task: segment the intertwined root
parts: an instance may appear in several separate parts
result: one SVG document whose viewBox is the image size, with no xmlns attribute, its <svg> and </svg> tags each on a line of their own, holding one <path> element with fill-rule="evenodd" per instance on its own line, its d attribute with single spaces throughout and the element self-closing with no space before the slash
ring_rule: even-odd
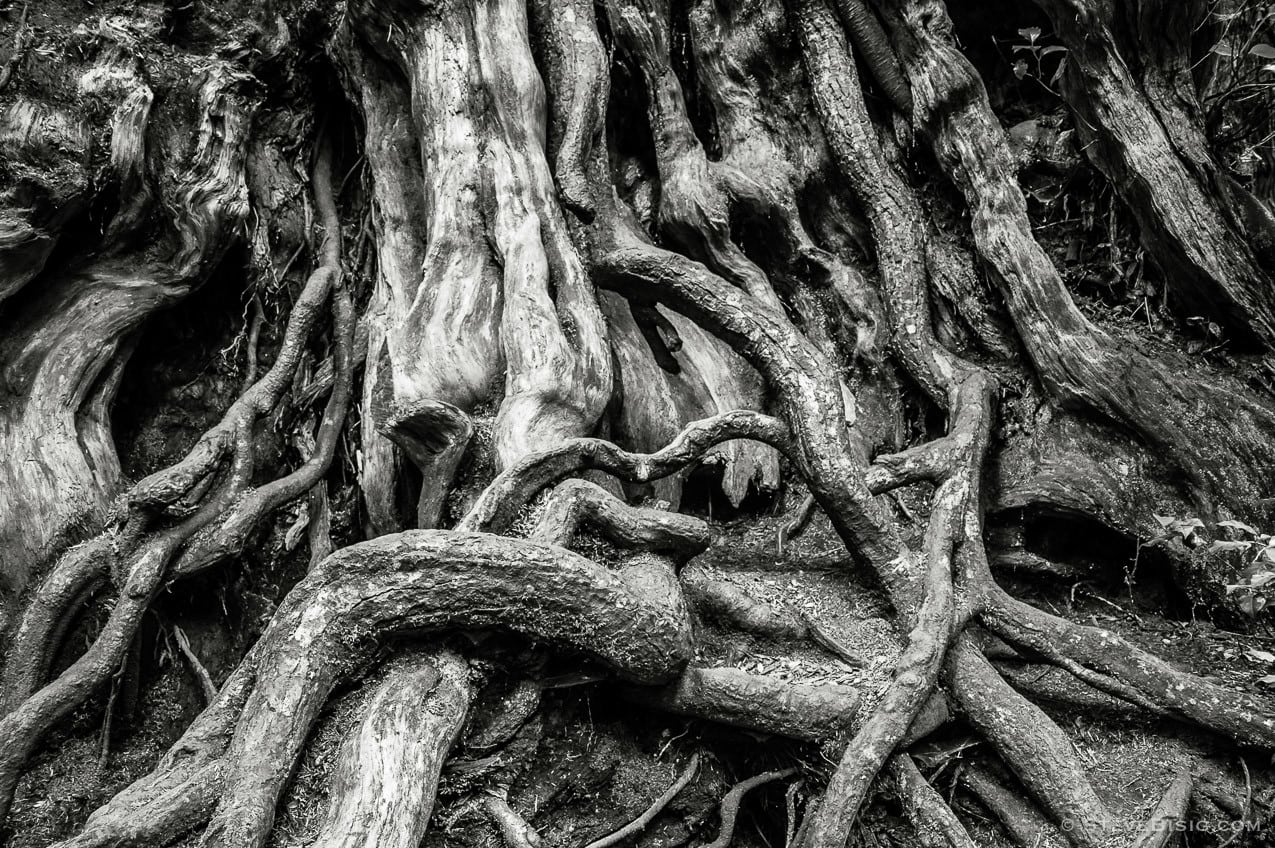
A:
<svg viewBox="0 0 1275 848">
<path fill-rule="evenodd" d="M 636 704 L 826 745 L 837 765 L 793 840 L 803 848 L 842 848 L 874 786 L 891 785 L 925 845 L 972 845 L 959 819 L 918 769 L 908 748 L 956 714 L 995 752 L 1004 774 L 977 767 L 964 781 L 1022 842 L 1061 831 L 1079 848 L 1107 846 L 1122 833 L 1065 733 L 988 659 L 992 645 L 1019 661 L 1045 664 L 1091 701 L 1178 718 L 1244 743 L 1275 747 L 1272 705 L 1182 672 L 1106 631 L 1069 622 L 1015 600 L 994 583 L 984 545 L 984 491 L 1000 370 L 948 349 L 930 311 L 932 291 L 955 292 L 927 241 L 937 224 L 904 168 L 906 147 L 926 142 L 970 208 L 974 239 L 1042 382 L 1060 400 L 1140 432 L 1192 481 L 1203 506 L 1241 510 L 1260 492 L 1275 422 L 1270 406 L 1225 381 L 1226 410 L 1205 401 L 1207 385 L 1126 348 L 1079 313 L 1032 230 L 1007 141 L 936 0 L 887 0 L 877 14 L 858 0 L 793 0 L 784 16 L 757 0 L 692 4 L 687 20 L 705 99 L 716 112 L 718 150 L 711 158 L 699 138 L 673 57 L 672 9 L 660 0 L 607 0 L 601 7 L 617 52 L 641 77 L 655 174 L 638 161 L 613 162 L 603 141 L 609 73 L 592 3 L 540 0 L 530 7 L 554 112 L 549 117 L 522 5 L 508 0 L 455 1 L 420 8 L 373 1 L 353 3 L 332 48 L 361 114 L 380 239 L 376 289 L 368 313 L 361 478 L 373 539 L 321 556 L 276 610 L 266 631 L 207 708 L 154 769 L 103 806 L 65 846 L 156 845 L 203 826 L 202 845 L 241 848 L 267 844 L 279 799 L 333 690 L 378 659 L 378 645 L 425 634 L 433 646 L 390 667 L 342 751 L 318 845 L 416 845 L 428 823 L 443 766 L 477 697 L 454 632 L 501 628 L 605 665 Z M 160 588 L 238 552 L 262 517 L 324 483 L 353 393 L 355 311 L 341 278 L 340 226 L 327 148 L 320 148 L 312 181 L 324 239 L 273 363 L 177 464 L 133 486 L 122 526 L 66 553 L 34 595 L 9 654 L 0 701 L 0 809 L 6 808 L 22 765 L 49 730 L 111 678 Z M 861 570 L 885 591 L 902 645 L 891 677 L 876 688 L 792 682 L 698 662 L 690 605 L 758 638 L 810 641 L 832 655 L 854 658 L 808 620 L 779 620 L 747 593 L 678 569 L 715 541 L 708 522 L 655 506 L 630 506 L 605 476 L 677 496 L 682 472 L 713 457 L 725 459 L 724 490 L 737 508 L 751 489 L 777 485 L 781 458 L 810 498 L 779 530 L 779 557 L 819 508 L 847 553 L 837 565 Z M 306 463 L 279 479 L 257 484 L 253 432 L 284 400 L 311 339 L 326 322 L 332 327 L 327 403 Z M 838 172 L 867 222 L 855 235 L 872 249 L 880 279 L 874 286 L 849 265 L 850 237 L 797 212 L 803 193 L 823 170 Z M 861 416 L 865 399 L 898 398 L 905 381 L 945 415 L 942 435 L 901 451 Z M 51 656 L 87 593 L 110 582 L 119 594 L 105 627 L 71 667 L 46 683 Z M 497 474 L 450 530 L 442 530 L 453 476 L 489 422 Z M 795 62 L 758 92 L 712 39 L 755 59 L 780 40 Z M 854 63 L 854 50 L 917 136 L 878 128 Z M 536 848 L 536 832 L 499 790 L 481 804 L 514 848 Z M 396 449 L 422 472 L 414 530 L 398 531 Z M 1172 783 L 1143 834 L 1161 833 L 1182 816 L 1193 778 L 1185 773 Z M 918 483 L 930 494 L 919 534 L 880 496 Z M 638 452 L 592 437 L 616 385 L 629 409 L 609 422 Z M 988 350 L 998 347 L 973 298 L 950 297 Z M 787 769 L 738 784 L 721 806 L 723 845 L 744 792 Z M 693 765 L 628 831 L 640 830 L 696 775 Z M 191 229 L 183 257 L 199 266 L 213 236 Z M 773 256 L 744 249 L 746 231 L 770 237 Z M 603 543 L 608 566 L 571 550 Z M 1232 296 L 1263 327 L 1261 303 Z M 762 384 L 774 415 L 729 406 L 763 406 Z M 843 203 L 829 203 L 829 218 L 844 224 Z M 629 174 L 622 201 L 612 166 Z M 478 408 L 500 396 L 490 423 Z"/>
</svg>

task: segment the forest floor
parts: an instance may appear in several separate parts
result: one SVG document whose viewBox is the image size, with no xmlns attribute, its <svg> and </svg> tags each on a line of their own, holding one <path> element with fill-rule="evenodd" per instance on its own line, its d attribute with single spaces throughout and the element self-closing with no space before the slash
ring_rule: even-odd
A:
<svg viewBox="0 0 1275 848">
<path fill-rule="evenodd" d="M 446 772 L 427 845 L 491 845 L 473 799 L 496 783 L 509 787 L 509 797 L 537 811 L 532 818 L 550 848 L 576 848 L 603 834 L 577 830 L 601 811 L 617 826 L 636 816 L 673 781 L 694 741 L 713 751 L 696 780 L 636 843 L 644 848 L 672 848 L 713 838 L 715 805 L 730 784 L 760 771 L 793 765 L 792 748 L 760 735 L 659 714 L 636 715 L 604 685 L 577 685 L 545 691 L 539 713 L 510 744 L 524 746 L 524 766 L 489 768 L 481 756 Z M 153 654 L 127 716 L 117 704 L 131 700 L 117 692 L 109 751 L 103 754 L 104 698 L 81 711 L 56 734 L 22 780 L 11 818 L 10 848 L 41 848 L 74 832 L 92 810 L 153 765 L 202 707 L 202 696 L 188 664 L 167 639 L 153 637 L 145 649 Z M 689 566 L 733 583 L 791 618 L 814 622 L 863 662 L 861 667 L 845 663 L 811 642 L 776 642 L 703 622 L 701 662 L 800 683 L 853 685 L 870 698 L 886 684 L 900 649 L 881 598 L 870 588 L 846 579 L 845 571 L 733 568 L 710 560 Z M 1266 755 L 1246 753 L 1249 787 L 1241 780 L 1240 753 L 1186 727 L 1154 715 L 1101 716 L 1072 706 L 1043 704 L 1073 740 L 1103 800 L 1131 830 L 1146 819 L 1177 772 L 1192 765 L 1226 777 L 1234 794 L 1258 806 L 1275 799 L 1275 771 Z M 1049 582 L 1032 579 L 1027 600 L 1073 620 L 1105 627 L 1183 667 L 1230 687 L 1270 695 L 1275 635 L 1254 626 L 1249 634 L 1222 629 L 1201 617 L 1176 619 L 1165 616 L 1166 600 L 1149 587 Z M 342 736 L 360 710 L 365 687 L 331 702 L 281 807 L 272 846 L 285 848 L 307 844 L 324 820 L 327 782 Z M 1010 845 L 992 816 L 956 785 L 965 757 L 976 752 L 970 739 L 943 729 L 918 746 L 918 759 L 940 791 L 953 794 L 979 845 Z M 749 804 L 769 806 L 778 816 L 744 819 L 735 844 L 779 848 L 785 837 L 768 822 L 785 818 L 782 787 L 751 795 Z M 900 847 L 913 845 L 911 832 L 888 802 L 875 805 L 867 814 Z M 193 619 L 175 622 L 191 633 L 197 652 L 215 643 L 214 621 Z M 811 776 L 829 771 L 828 752 L 810 747 L 797 763 Z M 1198 826 L 1227 834 L 1234 822 L 1198 809 Z M 1232 845 L 1259 845 L 1272 834 L 1252 832 Z M 218 681 L 232 666 L 227 656 L 210 668 Z M 812 533 L 808 546 L 818 547 L 822 533 Z M 198 845 L 197 833 L 181 844 Z"/>
</svg>

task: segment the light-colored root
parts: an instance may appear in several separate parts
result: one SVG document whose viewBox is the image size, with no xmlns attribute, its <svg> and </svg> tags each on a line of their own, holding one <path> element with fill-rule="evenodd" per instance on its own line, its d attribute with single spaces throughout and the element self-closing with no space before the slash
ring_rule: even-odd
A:
<svg viewBox="0 0 1275 848">
<path fill-rule="evenodd" d="M 557 55 L 546 63 L 549 68 L 548 87 L 552 98 L 561 100 L 551 104 L 551 143 L 557 142 L 555 170 L 559 194 L 566 206 L 588 223 L 594 214 L 585 168 L 593 148 L 601 139 L 609 90 L 609 58 L 598 33 L 593 3 L 583 0 L 536 0 L 531 6 L 535 23 L 546 32 L 546 49 Z"/>
<path fill-rule="evenodd" d="M 600 658 L 626 677 L 655 682 L 673 675 L 690 655 L 690 632 L 683 608 L 669 600 L 677 588 L 671 568 L 661 563 L 663 575 L 647 570 L 644 582 L 606 570 L 564 549 L 486 535 L 437 531 L 409 531 L 341 549 L 316 568 L 289 593 L 260 642 L 256 686 L 246 704 L 227 755 L 226 787 L 203 841 L 208 848 L 259 848 L 268 838 L 276 803 L 313 723 L 332 689 L 368 649 L 368 640 L 397 632 L 499 626 L 575 648 Z"/>
<path fill-rule="evenodd" d="M 947 680 L 958 708 L 969 722 L 997 751 L 1028 790 L 1062 827 L 1074 844 L 1083 848 L 1104 848 L 1112 832 L 1113 818 L 1095 792 L 1070 740 L 1046 714 L 1011 688 L 969 641 L 968 637 L 961 637 L 950 654 Z"/>
<path fill-rule="evenodd" d="M 531 451 L 592 431 L 611 393 L 611 360 L 601 313 L 557 202 L 543 144 L 546 118 L 544 91 L 528 45 L 526 12 L 523 4 L 500 0 L 482 4 L 445 3 L 439 8 L 407 8 L 369 1 L 351 5 L 353 26 L 409 79 L 414 96 L 409 108 L 424 161 L 423 188 L 430 205 L 423 273 L 402 301 L 387 303 L 385 338 L 369 388 L 373 414 L 383 419 L 397 408 L 415 410 L 423 403 L 443 404 L 467 414 L 487 399 L 501 397 L 493 428 L 497 465 L 504 468 Z M 437 524 L 439 506 L 463 451 L 462 440 L 451 438 L 441 456 L 420 461 L 426 502 L 417 508 L 424 524 Z M 382 179 L 393 180 L 404 169 L 388 167 Z M 381 502 L 390 499 L 382 482 Z"/>
<path fill-rule="evenodd" d="M 887 764 L 886 771 L 898 795 L 905 814 L 912 825 L 923 848 L 975 848 L 975 844 L 961 822 L 947 803 L 922 775 L 912 760 L 906 753 L 894 755 Z"/>
<path fill-rule="evenodd" d="M 1026 848 L 1062 843 L 1062 838 L 1055 827 L 1025 798 L 1005 786 L 984 767 L 976 763 L 966 765 L 960 771 L 960 781 L 999 822 L 1015 843 Z"/>
<path fill-rule="evenodd" d="M 542 842 L 540 835 L 529 823 L 510 806 L 507 799 L 500 794 L 489 793 L 482 799 L 483 807 L 496 825 L 507 848 L 539 848 Z"/>
<path fill-rule="evenodd" d="M 447 481 L 452 480 L 474 433 L 474 426 L 470 416 L 453 405 L 435 400 L 422 400 L 412 405 L 396 404 L 393 410 L 382 414 L 381 432 L 401 448 L 421 472 L 423 483 L 417 502 L 416 526 L 419 530 L 438 527 L 448 490 Z"/>
<path fill-rule="evenodd" d="M 409 304 L 414 304 L 426 254 L 426 235 L 429 225 L 419 145 L 412 124 L 408 92 L 404 91 L 391 65 L 365 45 L 348 21 L 338 29 L 332 44 L 337 68 L 347 79 L 345 88 L 363 118 L 364 142 L 363 152 L 370 176 L 376 244 L 376 280 L 362 319 L 367 328 L 364 394 L 361 403 L 361 443 L 363 459 L 359 483 L 368 514 L 369 537 L 405 529 L 397 508 L 398 462 L 392 442 L 377 429 L 385 425 L 378 413 L 379 394 L 386 394 L 398 347 L 405 344 L 399 333 L 411 314 Z"/>
<path fill-rule="evenodd" d="M 473 694 L 466 663 L 453 653 L 417 655 L 389 672 L 376 688 L 363 717 L 344 742 L 332 775 L 330 796 L 332 802 L 312 847 L 317 848 L 417 848 L 425 834 L 444 761 L 461 731 Z"/>
<path fill-rule="evenodd" d="M 596 484 L 581 479 L 571 479 L 556 486 L 547 497 L 539 517 L 527 538 L 566 547 L 582 526 L 593 528 L 609 541 L 626 550 L 660 552 L 677 555 L 683 561 L 703 551 L 711 541 L 707 523 L 696 518 L 662 510 L 629 506 Z"/>
</svg>

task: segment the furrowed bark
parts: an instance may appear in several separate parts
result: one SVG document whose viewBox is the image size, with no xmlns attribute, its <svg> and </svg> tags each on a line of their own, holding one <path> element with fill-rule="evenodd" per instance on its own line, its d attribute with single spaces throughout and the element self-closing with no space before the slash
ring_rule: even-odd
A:
<svg viewBox="0 0 1275 848">
<path fill-rule="evenodd" d="M 528 48 L 525 12 L 520 3 L 493 2 L 412 12 L 368 2 L 355 7 L 354 21 L 364 37 L 407 77 L 412 94 L 411 111 L 424 162 L 429 238 L 422 273 L 410 302 L 398 306 L 397 331 L 391 330 L 377 358 L 377 379 L 369 383 L 374 414 L 423 470 L 426 498 L 448 486 L 470 434 L 469 413 L 499 389 L 503 373 L 503 395 L 494 423 L 497 460 L 503 468 L 529 452 L 592 430 L 611 391 L 611 362 L 600 311 L 556 200 L 543 146 L 546 116 L 543 87 Z M 442 501 L 424 503 L 417 519 L 432 527 Z M 484 90 L 497 98 L 491 107 L 483 99 Z M 472 85 L 471 75 L 485 82 L 483 88 Z"/>
<path fill-rule="evenodd" d="M 1240 515 L 1254 515 L 1257 500 L 1269 495 L 1265 469 L 1272 464 L 1270 432 L 1275 431 L 1275 416 L 1267 405 L 1216 374 L 1207 381 L 1194 379 L 1193 369 L 1154 361 L 1121 345 L 1079 313 L 1052 262 L 1034 238 L 1004 132 L 993 115 L 982 84 L 968 61 L 955 47 L 945 9 L 937 0 L 890 0 L 887 19 L 902 54 L 916 104 L 915 119 L 931 143 L 939 162 L 961 191 L 970 207 L 975 245 L 991 267 L 1032 362 L 1049 391 L 1067 405 L 1089 409 L 1133 429 L 1164 450 L 1189 477 L 1206 513 L 1223 503 Z"/>
<path fill-rule="evenodd" d="M 1198 103 L 1190 111 L 1179 101 L 1147 96 L 1156 90 L 1157 60 L 1164 58 L 1151 53 L 1142 58 L 1144 79 L 1135 78 L 1137 63 L 1124 55 L 1113 30 L 1123 25 L 1111 0 L 1039 0 L 1038 5 L 1049 15 L 1058 36 L 1069 49 L 1063 94 L 1076 117 L 1086 156 L 1102 171 L 1137 219 L 1143 243 L 1158 265 L 1184 314 L 1204 314 L 1228 326 L 1247 343 L 1266 347 L 1275 336 L 1275 301 L 1269 269 L 1262 268 L 1249 243 L 1254 234 L 1246 233 L 1221 182 L 1224 177 L 1204 143 Z M 1147 17 L 1139 26 L 1155 29 L 1147 44 L 1174 40 L 1174 26 L 1187 32 L 1205 24 L 1210 10 L 1200 3 L 1147 3 L 1140 13 Z M 1190 55 L 1190 37 L 1178 45 L 1178 62 Z M 1194 144 L 1183 144 L 1185 133 L 1195 132 Z"/>
</svg>

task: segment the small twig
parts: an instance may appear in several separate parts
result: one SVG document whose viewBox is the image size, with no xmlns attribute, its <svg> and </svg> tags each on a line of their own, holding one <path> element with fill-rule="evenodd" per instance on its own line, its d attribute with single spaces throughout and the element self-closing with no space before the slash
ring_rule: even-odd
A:
<svg viewBox="0 0 1275 848">
<path fill-rule="evenodd" d="M 184 631 L 178 625 L 173 625 L 173 632 L 178 647 L 198 679 L 206 703 L 213 703 L 218 693 L 218 689 L 208 672 L 194 652 Z"/>
<path fill-rule="evenodd" d="M 688 724 L 682 733 L 676 735 L 671 737 L 662 745 L 655 758 L 658 760 L 663 758 L 664 753 L 678 740 L 686 736 L 690 731 L 690 725 Z"/>
<path fill-rule="evenodd" d="M 785 848 L 792 846 L 797 827 L 797 795 L 805 781 L 799 780 L 789 785 L 785 793 L 786 820 L 785 839 L 784 844 Z"/>
<path fill-rule="evenodd" d="M 1239 760 L 1245 777 L 1246 791 L 1245 800 L 1239 821 L 1239 825 L 1225 841 L 1220 844 L 1217 848 L 1225 848 L 1235 842 L 1244 831 L 1244 826 L 1247 821 L 1251 811 L 1252 797 L 1252 784 L 1250 771 L 1244 758 L 1240 755 Z"/>
<path fill-rule="evenodd" d="M 855 668 L 864 668 L 869 664 L 854 653 L 839 640 L 834 637 L 811 616 L 803 613 L 800 618 L 805 625 L 810 639 L 848 665 Z"/>
<path fill-rule="evenodd" d="M 512 809 L 502 794 L 488 793 L 482 802 L 483 807 L 496 825 L 507 848 L 539 848 L 542 841 L 540 835 L 522 816 Z"/>
<path fill-rule="evenodd" d="M 751 790 L 767 783 L 786 778 L 798 772 L 797 767 L 766 772 L 735 784 L 720 801 L 720 827 L 718 836 L 703 848 L 727 848 L 733 838 L 737 816 L 744 795 Z"/>
<path fill-rule="evenodd" d="M 609 848 L 644 830 L 650 823 L 692 779 L 699 765 L 699 752 L 693 754 L 687 767 L 669 789 L 635 819 L 612 833 L 588 844 L 585 848 Z"/>
</svg>

